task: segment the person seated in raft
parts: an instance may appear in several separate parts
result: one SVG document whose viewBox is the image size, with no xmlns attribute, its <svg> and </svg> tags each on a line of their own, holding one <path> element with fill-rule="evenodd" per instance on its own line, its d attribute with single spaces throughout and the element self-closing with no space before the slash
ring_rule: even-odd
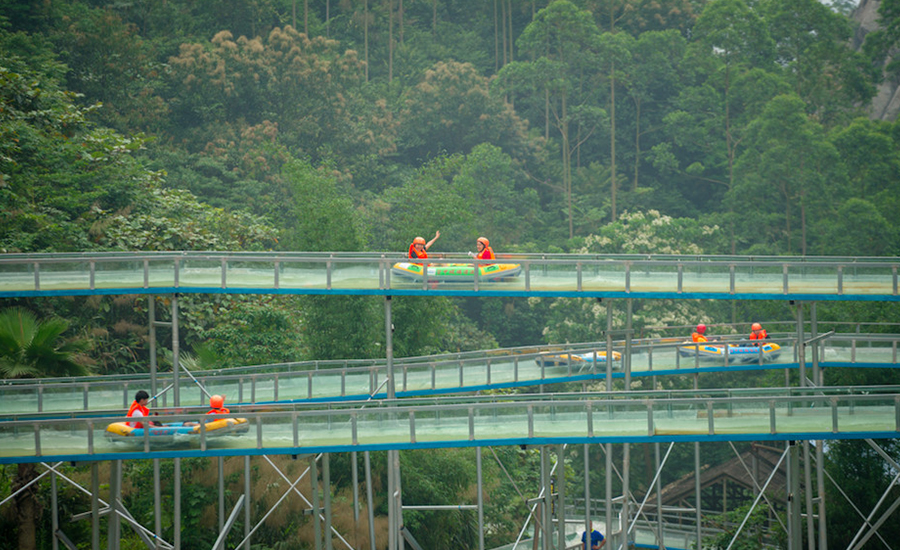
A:
<svg viewBox="0 0 900 550">
<path fill-rule="evenodd" d="M 134 418 L 141 417 L 149 417 L 149 410 L 147 406 L 149 402 L 150 398 L 149 394 L 144 390 L 140 390 L 136 392 L 134 400 L 130 407 L 126 416 Z M 133 421 L 128 423 L 129 426 L 135 428 L 142 429 L 144 426 L 142 422 Z M 157 422 L 149 421 L 150 426 L 156 426 L 161 425 Z"/>
<path fill-rule="evenodd" d="M 705 343 L 710 340 L 705 336 L 706 329 L 706 325 L 701 323 L 697 325 L 695 332 L 692 333 L 692 341 L 695 343 Z"/>
<path fill-rule="evenodd" d="M 423 237 L 416 237 L 413 241 L 409 248 L 408 255 L 409 259 L 424 259 L 428 258 L 427 251 L 430 247 L 440 236 L 440 232 L 436 231 L 434 238 L 427 242 Z"/>
<path fill-rule="evenodd" d="M 749 337 L 751 341 L 758 341 L 756 342 L 751 342 L 752 345 L 760 346 L 759 340 L 770 339 L 765 329 L 763 329 L 760 323 L 753 323 L 751 327 L 751 332 Z"/>
<path fill-rule="evenodd" d="M 224 397 L 220 395 L 212 395 L 210 398 L 210 404 L 211 410 L 205 414 L 226 414 L 231 413 L 229 409 L 224 407 Z"/>
<path fill-rule="evenodd" d="M 492 260 L 496 259 L 495 255 L 491 247 L 488 239 L 484 237 L 479 237 L 476 242 L 476 247 L 477 253 L 469 252 L 469 256 L 473 257 L 480 260 Z"/>
</svg>

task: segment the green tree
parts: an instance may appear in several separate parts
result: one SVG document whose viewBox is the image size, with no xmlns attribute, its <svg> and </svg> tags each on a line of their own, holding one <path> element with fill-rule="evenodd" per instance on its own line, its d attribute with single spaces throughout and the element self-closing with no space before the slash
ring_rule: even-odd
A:
<svg viewBox="0 0 900 550">
<path fill-rule="evenodd" d="M 785 70 L 793 85 L 794 92 L 806 102 L 809 110 L 822 124 L 831 125 L 855 110 L 852 105 L 865 105 L 875 94 L 872 66 L 864 60 L 863 56 L 849 48 L 852 34 L 851 22 L 848 18 L 835 12 L 823 3 L 815 0 L 796 0 L 788 3 L 775 0 L 765 0 L 761 5 L 769 33 L 775 42 L 777 63 Z"/>
<path fill-rule="evenodd" d="M 284 165 L 283 176 L 290 193 L 287 204 L 281 206 L 286 213 L 278 222 L 284 225 L 284 235 L 280 243 L 282 249 L 305 251 L 354 251 L 360 249 L 361 242 L 353 211 L 352 202 L 341 187 L 341 174 L 332 167 L 325 165 L 315 167 L 307 161 L 295 160 Z"/>
<path fill-rule="evenodd" d="M 857 198 L 851 198 L 840 205 L 834 216 L 830 216 L 820 221 L 823 237 L 815 251 L 820 254 L 839 256 L 894 256 L 900 251 L 898 227 L 890 223 L 871 202 Z M 864 219 L 866 223 L 859 223 Z"/>
<path fill-rule="evenodd" d="M 77 95 L 61 89 L 54 75 L 59 67 L 51 65 L 48 72 L 31 68 L 25 60 L 0 53 L 0 214 L 0 249 L 7 251 L 89 250 L 96 247 L 89 233 L 100 212 L 126 209 L 132 204 L 142 184 L 153 180 L 155 175 L 145 170 L 132 155 L 145 146 L 147 140 L 143 136 L 125 137 L 107 129 L 95 127 L 89 120 L 89 115 L 100 106 L 81 107 Z"/>
<path fill-rule="evenodd" d="M 91 372 L 85 353 L 90 342 L 80 339 L 63 340 L 62 335 L 68 328 L 68 323 L 62 319 L 38 320 L 30 311 L 20 308 L 12 308 L 0 312 L 0 373 L 5 378 L 20 378 L 74 376 L 82 376 Z M 36 497 L 36 487 L 32 486 L 22 492 L 14 499 L 18 521 L 17 540 L 19 549 L 32 550 L 37 548 L 36 533 L 36 522 L 41 509 Z M 16 476 L 11 487 L 13 492 L 26 487 L 36 476 L 36 468 L 34 463 L 18 464 Z"/>
<path fill-rule="evenodd" d="M 621 82 L 627 86 L 630 74 L 634 67 L 632 61 L 632 51 L 634 47 L 634 38 L 626 33 L 605 32 L 601 36 L 599 42 L 599 65 L 605 75 L 609 88 L 609 94 L 610 166 L 609 170 L 610 180 L 610 193 L 611 221 L 617 221 L 617 190 L 618 192 L 616 142 L 617 138 L 616 111 L 616 96 L 617 82 Z"/>
<path fill-rule="evenodd" d="M 843 196 L 854 196 L 858 199 L 879 201 L 886 194 L 896 194 L 895 186 L 900 179 L 900 158 L 896 141 L 891 134 L 893 124 L 860 118 L 846 126 L 835 129 L 832 135 L 831 140 L 839 153 L 848 173 L 849 185 Z"/>
<path fill-rule="evenodd" d="M 282 143 L 291 150 L 314 156 L 327 149 L 343 154 L 372 153 L 387 146 L 381 142 L 390 122 L 386 117 L 368 118 L 374 109 L 363 109 L 360 87 L 364 79 L 363 66 L 353 49 L 340 53 L 338 42 L 324 37 L 309 38 L 290 27 L 272 29 L 265 37 L 236 37 L 229 31 L 218 32 L 210 42 L 182 44 L 179 55 L 170 59 L 173 97 L 179 106 L 171 131 L 191 138 L 198 150 L 215 139 L 223 121 L 241 121 L 240 127 L 277 120 Z M 373 107 L 384 106 L 383 102 L 373 102 Z"/>
<path fill-rule="evenodd" d="M 742 177 L 730 196 L 733 207 L 738 204 L 742 205 L 743 214 L 741 218 L 742 234 L 748 243 L 759 242 L 760 235 L 764 237 L 781 252 L 806 254 L 808 246 L 808 228 L 811 222 L 821 216 L 835 189 L 844 180 L 836 149 L 827 139 L 823 127 L 806 115 L 804 102 L 795 95 L 781 95 L 769 102 L 760 117 L 752 123 L 747 132 L 747 147 L 739 161 L 738 171 Z M 752 253 L 772 250 L 757 243 L 757 248 L 749 248 Z M 796 235 L 798 224 L 800 236 Z"/>
<path fill-rule="evenodd" d="M 108 126 L 123 132 L 147 131 L 158 132 L 163 129 L 169 115 L 168 105 L 160 95 L 164 83 L 156 76 L 162 67 L 153 58 L 153 46 L 140 35 L 136 26 L 126 22 L 113 10 L 95 8 L 80 2 L 67 2 L 58 7 L 52 20 L 56 28 L 52 38 L 63 62 L 68 66 L 67 86 L 102 104 L 104 108 L 98 112 L 98 118 Z"/>
<path fill-rule="evenodd" d="M 865 514 L 874 508 L 886 489 L 891 488 L 884 502 L 893 502 L 900 497 L 900 490 L 895 483 L 890 486 L 897 473 L 887 466 L 881 455 L 864 440 L 838 440 L 829 443 L 825 458 L 825 467 L 833 484 L 840 488 L 840 492 L 829 483 L 828 499 L 826 498 L 829 546 L 847 548 L 864 523 L 859 511 Z M 900 535 L 900 523 L 888 520 L 879 527 L 878 534 L 884 541 L 896 541 Z M 890 456 L 896 456 L 899 451 L 897 440 L 877 440 L 877 444 Z"/>
<path fill-rule="evenodd" d="M 719 550 L 730 548 L 736 550 L 756 550 L 771 542 L 772 536 L 783 544 L 786 540 L 786 534 L 780 528 L 774 532 L 770 525 L 770 515 L 774 513 L 766 503 L 756 505 L 751 511 L 750 506 L 743 506 L 715 517 L 710 522 L 712 527 L 720 531 L 718 534 L 704 538 L 703 546 Z M 738 526 L 743 526 L 742 532 L 737 533 Z"/>
<path fill-rule="evenodd" d="M 502 252 L 509 244 L 524 241 L 539 217 L 539 200 L 534 189 L 521 187 L 518 182 L 523 176 L 512 158 L 495 145 L 485 143 L 475 146 L 458 167 L 458 171 L 452 178 L 452 187 L 458 191 L 466 203 L 466 209 L 472 213 L 471 226 L 468 230 L 470 243 L 480 236 L 488 237 L 495 251 Z M 462 249 L 467 249 L 475 244 L 464 243 Z"/>
<path fill-rule="evenodd" d="M 206 341 L 199 348 L 195 346 L 200 357 L 205 357 L 203 352 L 210 351 L 215 362 L 213 366 L 220 368 L 236 366 L 270 364 L 297 361 L 303 356 L 299 329 L 293 300 L 289 300 L 268 296 L 250 300 L 235 300 L 231 303 L 219 308 L 215 325 L 201 335 Z"/>
<path fill-rule="evenodd" d="M 670 106 L 670 102 L 677 96 L 678 90 L 682 85 L 681 78 L 681 66 L 687 45 L 686 40 L 675 30 L 643 32 L 632 46 L 632 56 L 634 67 L 628 80 L 627 93 L 633 104 L 634 119 L 633 132 L 634 137 L 632 191 L 637 191 L 640 184 L 640 169 L 645 157 L 642 140 L 647 135 L 658 134 L 663 124 L 662 117 Z"/>
<path fill-rule="evenodd" d="M 442 154 L 468 154 L 478 143 L 487 142 L 499 146 L 509 154 L 520 156 L 528 153 L 529 144 L 524 121 L 518 117 L 510 104 L 490 88 L 489 79 L 479 74 L 472 64 L 443 60 L 425 71 L 421 82 L 404 93 L 399 118 L 398 138 L 400 149 L 413 165 Z"/>
<path fill-rule="evenodd" d="M 703 82 L 700 97 L 706 96 L 701 103 L 714 102 L 704 106 L 704 110 L 712 115 L 700 114 L 711 123 L 717 135 L 715 140 L 711 142 L 716 151 L 711 163 L 722 171 L 711 179 L 724 185 L 727 192 L 734 188 L 735 180 L 734 168 L 742 138 L 743 124 L 738 123 L 733 112 L 736 104 L 732 96 L 735 79 L 753 66 L 770 69 L 775 45 L 767 33 L 760 16 L 742 0 L 723 0 L 707 4 L 700 16 L 692 32 L 693 42 L 692 53 L 695 59 L 703 64 L 710 63 L 701 69 Z M 669 119 L 669 124 L 676 127 L 692 123 L 681 116 Z M 735 250 L 733 212 L 730 208 L 729 230 L 732 238 L 732 254 Z M 698 175 L 705 171 L 703 164 L 693 163 L 688 171 Z"/>
<path fill-rule="evenodd" d="M 566 199 L 569 237 L 574 236 L 574 222 L 572 200 L 573 155 L 580 145 L 598 130 L 605 118 L 605 111 L 597 105 L 594 92 L 598 85 L 596 68 L 598 64 L 599 32 L 590 12 L 578 9 L 574 4 L 565 0 L 557 0 L 538 12 L 533 22 L 527 26 L 518 40 L 519 49 L 531 56 L 534 61 L 518 61 L 509 64 L 498 74 L 510 91 L 532 98 L 543 97 L 547 127 L 553 126 L 559 132 L 562 172 L 561 190 Z"/>
</svg>

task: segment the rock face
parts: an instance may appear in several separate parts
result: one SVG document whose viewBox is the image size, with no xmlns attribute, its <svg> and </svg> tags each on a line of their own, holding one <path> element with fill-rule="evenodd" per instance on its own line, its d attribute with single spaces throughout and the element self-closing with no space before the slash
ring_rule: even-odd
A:
<svg viewBox="0 0 900 550">
<path fill-rule="evenodd" d="M 868 109 L 869 117 L 876 120 L 895 121 L 900 111 L 900 82 L 895 78 L 886 80 L 877 87 L 877 92 Z M 851 18 L 859 24 L 853 39 L 853 48 L 860 49 L 864 39 L 868 33 L 878 29 L 878 9 L 882 0 L 860 0 L 859 6 L 851 13 Z"/>
</svg>

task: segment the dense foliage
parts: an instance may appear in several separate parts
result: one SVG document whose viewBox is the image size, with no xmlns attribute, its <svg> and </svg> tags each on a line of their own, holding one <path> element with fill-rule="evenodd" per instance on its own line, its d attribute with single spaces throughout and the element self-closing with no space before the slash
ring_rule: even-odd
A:
<svg viewBox="0 0 900 550">
<path fill-rule="evenodd" d="M 123 250 L 404 250 L 413 237 L 442 231 L 434 251 L 465 251 L 483 234 L 498 252 L 900 255 L 900 125 L 865 117 L 875 91 L 900 36 L 900 1 L 882 0 L 883 29 L 870 35 L 859 52 L 848 47 L 854 31 L 846 1 L 785 0 L 340 0 L 137 0 L 130 2 L 0 0 L 0 253 Z M 382 301 L 368 297 L 190 297 L 180 300 L 181 343 L 211 367 L 299 360 L 382 357 L 384 338 Z M 596 339 L 605 326 L 608 306 L 621 327 L 624 305 L 572 299 L 394 300 L 396 356 Z M 147 371 L 147 300 L 124 296 L 9 301 L 35 313 L 59 334 L 66 324 L 78 333 L 78 350 L 98 374 Z M 785 303 L 635 302 L 635 328 L 754 319 L 791 319 Z M 410 490 L 424 501 L 467 497 L 473 474 L 465 452 L 435 451 L 432 464 L 410 464 Z M 416 514 L 409 521 L 430 544 L 472 547 L 471 518 Z M 821 305 L 819 321 L 899 321 L 897 308 L 883 304 Z M 489 542 L 509 541 L 510 515 L 523 507 L 498 498 Z M 511 452 L 505 459 L 524 466 L 512 476 L 530 476 L 534 457 Z M 33 375 L 44 367 L 3 362 L 4 374 Z M 266 535 L 286 548 L 305 544 L 274 530 Z M 453 475 L 440 487 L 428 487 L 429 469 Z M 157 319 L 167 320 L 169 301 L 155 298 Z M 441 534 L 425 535 L 429 523 L 441 525 Z"/>
</svg>

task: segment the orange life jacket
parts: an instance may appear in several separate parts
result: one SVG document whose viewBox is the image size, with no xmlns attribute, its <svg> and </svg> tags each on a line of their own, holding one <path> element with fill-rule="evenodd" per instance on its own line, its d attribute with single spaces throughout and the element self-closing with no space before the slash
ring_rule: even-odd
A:
<svg viewBox="0 0 900 550">
<path fill-rule="evenodd" d="M 482 260 L 491 260 L 496 259 L 493 251 L 491 247 L 485 247 L 476 257 L 477 259 Z"/>
<path fill-rule="evenodd" d="M 765 329 L 762 329 L 758 331 L 751 332 L 750 337 L 751 340 L 759 340 L 768 339 L 768 337 L 767 333 Z"/>
<path fill-rule="evenodd" d="M 424 259 L 429 257 L 427 253 L 424 249 L 421 253 L 415 248 L 415 244 L 411 244 L 409 248 L 408 257 L 412 259 Z"/>
<path fill-rule="evenodd" d="M 219 409 L 214 408 L 210 410 L 207 414 L 227 414 L 231 411 L 227 408 L 223 407 Z"/>
<path fill-rule="evenodd" d="M 127 414 L 128 417 L 132 417 L 134 412 L 138 409 L 144 417 L 149 417 L 149 409 L 146 407 L 141 405 L 135 400 L 131 405 Z M 142 428 L 145 426 L 140 422 L 129 422 L 129 426 L 136 428 Z"/>
<path fill-rule="evenodd" d="M 708 339 L 703 335 L 697 332 L 693 332 L 695 333 L 692 333 L 692 338 L 693 342 L 698 343 L 703 343 L 708 342 Z"/>
</svg>

